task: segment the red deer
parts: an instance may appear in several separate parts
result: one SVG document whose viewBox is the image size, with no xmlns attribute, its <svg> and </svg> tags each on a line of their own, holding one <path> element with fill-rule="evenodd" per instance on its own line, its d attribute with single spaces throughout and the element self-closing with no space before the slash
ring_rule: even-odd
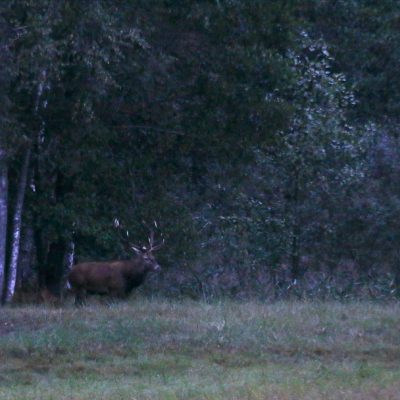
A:
<svg viewBox="0 0 400 400">
<path fill-rule="evenodd" d="M 135 258 L 131 260 L 122 261 L 100 262 L 85 262 L 74 265 L 69 273 L 68 280 L 72 291 L 75 295 L 75 304 L 79 306 L 83 304 L 88 294 L 96 294 L 107 295 L 117 298 L 126 298 L 134 288 L 142 284 L 149 272 L 160 271 L 161 269 L 152 252 L 160 248 L 163 243 L 156 246 L 153 245 L 153 232 L 149 240 L 150 247 L 141 249 L 131 245 L 131 247 L 137 254 Z"/>
</svg>

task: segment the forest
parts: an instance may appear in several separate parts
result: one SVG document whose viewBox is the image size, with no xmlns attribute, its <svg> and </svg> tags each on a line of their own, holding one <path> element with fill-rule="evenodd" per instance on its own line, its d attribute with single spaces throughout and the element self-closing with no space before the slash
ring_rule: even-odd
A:
<svg viewBox="0 0 400 400">
<path fill-rule="evenodd" d="M 163 270 L 142 287 L 143 294 L 172 298 L 210 299 L 221 298 L 273 300 L 288 299 L 387 299 L 400 297 L 400 11 L 396 0 L 339 0 L 128 0 L 117 2 L 110 0 L 7 0 L 0 3 L 0 297 L 3 304 L 21 301 L 25 298 L 63 297 L 66 285 L 66 275 L 74 262 L 126 259 L 132 256 L 125 241 L 144 246 L 150 234 L 165 244 L 156 255 Z"/>
</svg>

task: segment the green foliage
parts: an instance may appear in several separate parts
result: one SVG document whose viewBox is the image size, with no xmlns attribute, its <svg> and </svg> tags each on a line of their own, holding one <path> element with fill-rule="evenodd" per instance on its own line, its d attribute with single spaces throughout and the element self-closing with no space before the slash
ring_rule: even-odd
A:
<svg viewBox="0 0 400 400">
<path fill-rule="evenodd" d="M 363 267 L 370 254 L 373 231 L 396 238 L 394 225 L 386 233 L 380 216 L 397 216 L 398 195 L 393 173 L 385 204 L 376 188 L 384 188 L 387 181 L 373 174 L 380 166 L 373 152 L 398 128 L 398 15 L 395 1 L 386 0 L 375 4 L 367 0 L 326 2 L 231 0 L 195 2 L 148 1 L 126 2 L 94 1 L 54 2 L 23 0 L 0 5 L 1 59 L 5 67 L 0 74 L 1 130 L 13 133 L 8 136 L 11 194 L 13 200 L 23 146 L 30 142 L 34 148 L 25 214 L 34 228 L 39 267 L 47 263 L 52 242 L 75 240 L 78 259 L 120 257 L 128 255 L 112 226 L 114 218 L 119 218 L 135 244 L 145 242 L 155 219 L 167 242 L 161 260 L 169 269 L 194 275 L 192 283 L 206 289 L 221 271 L 237 276 L 236 288 L 279 287 L 279 294 L 309 271 L 332 275 L 343 260 L 351 260 L 356 274 L 368 273 L 372 267 Z M 388 264 L 400 283 L 394 250 Z M 382 164 L 394 169 L 393 159 Z M 376 252 L 374 259 L 378 261 L 383 252 Z M 362 206 L 366 197 L 369 207 Z M 368 245 L 361 244 L 368 237 Z"/>
<path fill-rule="evenodd" d="M 372 118 L 382 120 L 388 117 L 393 118 L 398 116 L 399 97 L 398 97 L 400 81 L 395 66 L 398 62 L 400 54 L 397 45 L 399 38 L 398 2 L 391 0 L 385 0 L 375 3 L 367 0 L 343 1 L 334 2 L 311 2 L 307 17 L 312 17 L 313 30 L 318 34 L 322 34 L 330 43 L 336 56 L 336 68 L 345 73 L 354 85 L 355 93 L 359 101 L 355 110 L 358 117 L 368 121 Z"/>
</svg>

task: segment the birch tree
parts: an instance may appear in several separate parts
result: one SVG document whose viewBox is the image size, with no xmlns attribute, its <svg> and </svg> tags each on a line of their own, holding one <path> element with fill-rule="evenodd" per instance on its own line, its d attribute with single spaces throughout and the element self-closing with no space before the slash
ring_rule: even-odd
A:
<svg viewBox="0 0 400 400">
<path fill-rule="evenodd" d="M 12 31 L 10 26 L 0 13 L 0 64 L 2 68 L 0 76 L 0 101 L 1 105 L 0 112 L 0 304 L 3 300 L 6 272 L 7 238 L 7 232 L 8 210 L 9 206 L 8 201 L 8 193 L 9 187 L 8 176 L 10 153 L 10 131 L 13 121 L 10 109 L 10 100 L 9 95 L 10 83 L 14 73 L 14 69 L 12 53 L 10 47 L 13 41 L 19 34 Z"/>
<path fill-rule="evenodd" d="M 7 267 L 7 279 L 5 301 L 7 303 L 11 302 L 14 295 L 17 277 L 17 271 L 21 237 L 22 216 L 24 205 L 24 201 L 26 189 L 29 170 L 29 166 L 31 155 L 31 147 L 29 143 L 26 151 L 20 175 L 17 192 L 17 196 L 13 216 L 12 227 L 11 250 L 11 254 L 10 261 Z"/>
<path fill-rule="evenodd" d="M 6 265 L 7 224 L 8 212 L 8 180 L 7 157 L 6 152 L 3 146 L 3 138 L 0 138 L 0 299 L 4 298 L 3 297 L 3 291 L 5 279 Z"/>
</svg>

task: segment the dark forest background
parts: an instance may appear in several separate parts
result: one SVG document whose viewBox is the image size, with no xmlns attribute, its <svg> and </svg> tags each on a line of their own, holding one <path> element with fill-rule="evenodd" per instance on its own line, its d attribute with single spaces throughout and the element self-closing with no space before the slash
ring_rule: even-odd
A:
<svg viewBox="0 0 400 400">
<path fill-rule="evenodd" d="M 163 296 L 217 297 L 276 299 L 291 297 L 343 298 L 356 297 L 386 298 L 400 295 L 400 11 L 396 0 L 301 0 L 233 0 L 175 1 L 163 0 L 87 1 L 9 0 L 0 4 L 0 294 L 6 303 L 28 292 L 62 294 L 70 262 L 130 257 L 113 220 L 117 218 L 133 243 L 145 243 L 155 220 L 158 226 L 156 237 L 165 239 L 165 247 L 156 255 L 164 270 L 141 290 Z"/>
</svg>

